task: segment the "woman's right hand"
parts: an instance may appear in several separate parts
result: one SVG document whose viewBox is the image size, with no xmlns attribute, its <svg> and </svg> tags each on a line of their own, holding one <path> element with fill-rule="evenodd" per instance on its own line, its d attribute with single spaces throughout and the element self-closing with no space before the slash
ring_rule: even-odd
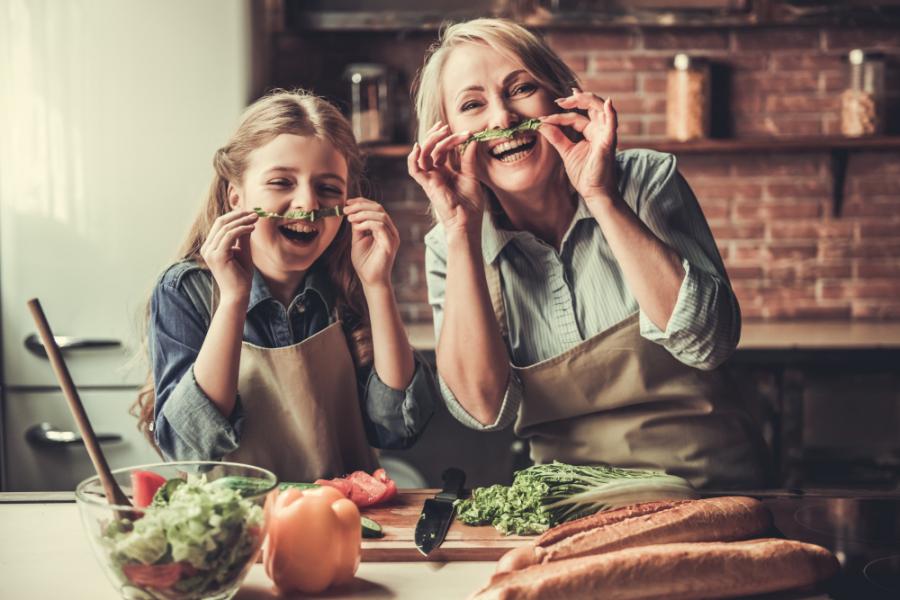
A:
<svg viewBox="0 0 900 600">
<path fill-rule="evenodd" d="M 248 300 L 252 283 L 253 269 L 249 237 L 259 217 L 253 211 L 235 210 L 217 218 L 214 223 L 207 238 L 200 248 L 200 253 L 210 270 L 219 288 L 221 301 L 237 301 Z"/>
<path fill-rule="evenodd" d="M 457 148 L 471 136 L 469 131 L 450 133 L 449 126 L 438 122 L 429 131 L 421 147 L 417 142 L 408 156 L 407 164 L 409 174 L 422 187 L 434 208 L 438 219 L 442 224 L 448 237 L 458 234 L 479 238 L 484 206 L 484 192 L 476 175 L 477 143 L 468 143 L 457 162 L 450 153 L 458 153 Z"/>
</svg>

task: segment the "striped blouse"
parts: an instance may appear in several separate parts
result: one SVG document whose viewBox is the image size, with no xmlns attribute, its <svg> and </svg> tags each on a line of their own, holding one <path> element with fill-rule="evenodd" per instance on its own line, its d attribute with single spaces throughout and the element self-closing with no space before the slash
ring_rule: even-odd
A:
<svg viewBox="0 0 900 600">
<path fill-rule="evenodd" d="M 564 235 L 559 251 L 530 233 L 499 228 L 490 214 L 485 216 L 482 232 L 483 260 L 500 269 L 503 297 L 507 312 L 509 337 L 506 341 L 512 366 L 524 367 L 552 358 L 639 312 L 641 336 L 666 348 L 678 361 L 699 369 L 713 369 L 729 357 L 740 337 L 740 311 L 716 245 L 697 200 L 678 170 L 675 156 L 648 150 L 630 150 L 617 153 L 621 196 L 651 231 L 680 255 L 685 272 L 672 315 L 664 331 L 647 319 L 630 290 L 600 227 L 581 198 L 572 221 Z M 441 331 L 446 280 L 447 246 L 442 225 L 437 225 L 425 236 L 428 295 L 433 311 L 436 340 Z M 449 410 L 461 423 L 475 429 L 491 430 L 505 428 L 515 420 L 522 397 L 521 384 L 513 371 L 496 422 L 484 426 L 466 412 L 440 377 L 440 387 Z"/>
</svg>

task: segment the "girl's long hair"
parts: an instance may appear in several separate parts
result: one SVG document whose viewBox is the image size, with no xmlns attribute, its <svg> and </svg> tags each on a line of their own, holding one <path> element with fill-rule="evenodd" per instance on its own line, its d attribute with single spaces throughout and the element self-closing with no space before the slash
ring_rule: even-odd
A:
<svg viewBox="0 0 900 600">
<path fill-rule="evenodd" d="M 362 181 L 362 159 L 350 125 L 337 108 L 325 100 L 303 90 L 275 90 L 248 107 L 242 115 L 238 128 L 225 145 L 217 150 L 213 158 L 214 176 L 203 207 L 195 219 L 178 253 L 178 260 L 191 260 L 207 268 L 199 251 L 216 219 L 231 210 L 228 200 L 228 187 L 231 182 L 240 183 L 243 179 L 250 153 L 283 133 L 314 137 L 330 142 L 347 162 L 348 172 L 347 196 L 351 198 L 360 194 Z M 346 219 L 341 225 L 333 241 L 318 260 L 329 277 L 335 292 L 335 311 L 342 321 L 354 361 L 358 367 L 373 363 L 371 333 L 367 307 L 360 283 L 350 260 L 351 230 Z M 153 428 L 156 396 L 152 370 L 130 411 L 139 419 L 138 427 L 155 447 Z M 147 335 L 151 309 L 148 301 L 143 321 L 144 333 L 143 351 L 148 352 Z M 217 289 L 213 281 L 213 311 L 216 303 Z"/>
</svg>

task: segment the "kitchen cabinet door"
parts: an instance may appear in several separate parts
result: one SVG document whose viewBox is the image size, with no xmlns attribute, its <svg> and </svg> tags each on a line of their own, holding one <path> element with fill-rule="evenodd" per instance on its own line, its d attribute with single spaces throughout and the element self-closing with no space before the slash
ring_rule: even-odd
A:
<svg viewBox="0 0 900 600">
<path fill-rule="evenodd" d="M 83 443 L 70 438 L 79 438 L 76 424 L 61 392 L 30 391 L 26 392 L 6 392 L 6 423 L 7 489 L 11 491 L 74 490 L 78 482 L 95 473 Z M 138 391 L 118 390 L 81 392 L 80 396 L 96 434 L 108 439 L 100 444 L 112 469 L 161 461 L 157 453 L 136 429 L 136 419 L 127 412 Z"/>
</svg>

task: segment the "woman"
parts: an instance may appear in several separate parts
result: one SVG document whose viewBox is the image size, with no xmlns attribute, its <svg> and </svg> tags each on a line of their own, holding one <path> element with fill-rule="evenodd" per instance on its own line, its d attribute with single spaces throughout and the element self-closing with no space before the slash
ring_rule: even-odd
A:
<svg viewBox="0 0 900 600">
<path fill-rule="evenodd" d="M 415 85 L 420 138 L 408 158 L 408 171 L 428 195 L 439 223 L 425 238 L 428 286 L 435 322 L 439 379 L 448 407 L 458 420 L 475 429 L 495 430 L 515 422 L 515 433 L 530 440 L 532 459 L 664 469 L 703 487 L 751 487 L 763 483 L 761 440 L 714 369 L 733 352 L 740 335 L 740 311 L 715 244 L 695 197 L 677 170 L 674 156 L 644 150 L 616 153 L 616 113 L 612 102 L 579 90 L 578 78 L 542 40 L 514 23 L 496 19 L 479 19 L 448 27 L 430 53 Z M 541 119 L 540 128 L 469 144 L 472 133 L 519 125 L 530 119 Z"/>
</svg>

